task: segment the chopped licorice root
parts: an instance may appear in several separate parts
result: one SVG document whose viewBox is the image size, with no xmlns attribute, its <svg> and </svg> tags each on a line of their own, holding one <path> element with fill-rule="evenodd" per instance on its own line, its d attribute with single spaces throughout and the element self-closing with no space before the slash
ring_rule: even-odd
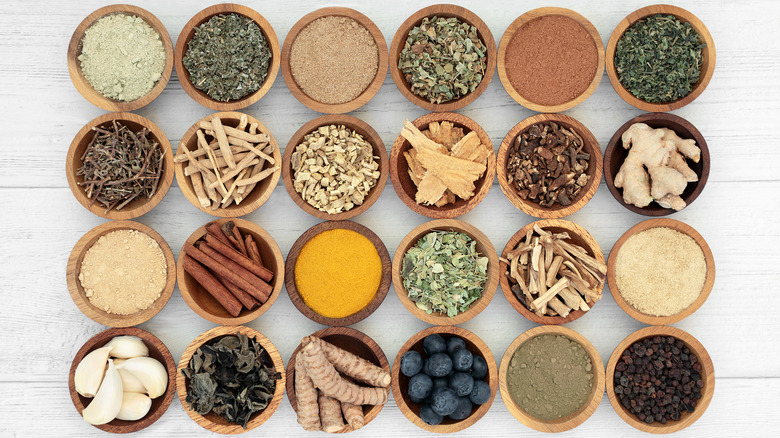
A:
<svg viewBox="0 0 780 438">
<path fill-rule="evenodd" d="M 302 344 L 306 344 L 312 342 L 318 344 L 327 358 L 340 373 L 353 377 L 355 379 L 373 386 L 382 387 L 387 387 L 391 381 L 391 377 L 388 372 L 364 359 L 357 356 L 347 351 L 337 347 L 315 336 L 310 336 L 303 339 Z"/>
<path fill-rule="evenodd" d="M 318 393 L 307 373 L 303 361 L 303 356 L 299 354 L 295 359 L 295 393 L 297 401 L 297 408 L 298 422 L 305 430 L 310 431 L 320 430 L 322 426 L 320 418 L 320 414 L 318 406 Z"/>
</svg>

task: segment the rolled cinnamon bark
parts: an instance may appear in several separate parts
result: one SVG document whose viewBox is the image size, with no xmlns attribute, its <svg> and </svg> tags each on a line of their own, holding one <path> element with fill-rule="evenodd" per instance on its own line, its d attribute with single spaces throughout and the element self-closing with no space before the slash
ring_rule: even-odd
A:
<svg viewBox="0 0 780 438">
<path fill-rule="evenodd" d="M 207 234 L 204 239 L 211 247 L 220 252 L 224 256 L 229 258 L 244 268 L 248 270 L 266 282 L 270 282 L 273 278 L 273 274 L 271 271 L 255 262 L 251 259 L 245 256 L 231 247 L 223 243 L 217 239 Z"/>
<path fill-rule="evenodd" d="M 191 275 L 206 291 L 216 299 L 229 314 L 235 317 L 238 316 L 243 306 L 230 292 L 225 286 L 197 261 L 186 254 L 184 254 L 183 266 L 185 271 Z"/>
<path fill-rule="evenodd" d="M 189 243 L 185 243 L 183 247 L 184 252 L 188 255 L 201 263 L 205 266 L 227 279 L 242 289 L 256 297 L 265 297 L 262 301 L 267 300 L 268 295 L 262 291 L 256 286 L 242 276 L 226 267 Z M 215 241 L 216 239 L 211 239 Z"/>
<path fill-rule="evenodd" d="M 207 243 L 203 241 L 199 241 L 195 243 L 197 249 L 198 249 L 222 265 L 238 275 L 256 287 L 263 295 L 257 297 L 254 292 L 250 290 L 246 291 L 262 303 L 266 301 L 272 290 L 271 286 L 266 283 L 252 273 L 222 254 L 217 251 Z M 228 277 L 226 280 L 231 281 Z M 219 275 L 223 278 L 226 277 Z"/>
<path fill-rule="evenodd" d="M 257 246 L 253 239 L 252 234 L 247 234 L 245 238 L 245 246 L 246 246 L 249 258 L 258 264 L 262 266 L 262 261 L 259 255 L 259 251 Z"/>
<path fill-rule="evenodd" d="M 235 225 L 234 221 L 230 221 L 222 224 L 223 233 L 224 232 L 236 250 L 246 257 L 249 257 L 242 237 L 239 230 Z"/>
<path fill-rule="evenodd" d="M 220 226 L 217 222 L 210 222 L 205 227 L 208 233 L 214 235 L 214 237 L 218 239 L 227 245 L 231 245 L 231 244 L 227 237 Z"/>
<path fill-rule="evenodd" d="M 222 278 L 218 275 L 214 275 L 249 311 L 256 307 L 260 302 L 250 294 L 237 286 L 228 280 Z"/>
</svg>

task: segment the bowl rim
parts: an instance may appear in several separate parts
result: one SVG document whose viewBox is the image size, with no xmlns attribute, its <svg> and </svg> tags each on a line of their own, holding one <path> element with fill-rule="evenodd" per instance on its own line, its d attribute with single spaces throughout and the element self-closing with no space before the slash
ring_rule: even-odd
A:
<svg viewBox="0 0 780 438">
<path fill-rule="evenodd" d="M 388 71 L 388 55 L 387 44 L 381 31 L 371 19 L 357 10 L 346 7 L 323 7 L 305 15 L 296 22 L 287 34 L 282 47 L 281 56 L 281 70 L 284 81 L 292 95 L 300 102 L 312 110 L 329 114 L 341 114 L 353 111 L 368 103 L 377 93 L 383 84 Z M 290 54 L 292 46 L 300 32 L 314 21 L 327 16 L 339 16 L 348 18 L 357 22 L 369 32 L 376 44 L 378 52 L 378 61 L 376 75 L 365 89 L 356 97 L 350 101 L 338 104 L 328 104 L 320 102 L 308 96 L 299 86 L 292 75 L 290 63 Z"/>
<path fill-rule="evenodd" d="M 427 110 L 437 112 L 446 112 L 459 110 L 476 100 L 487 88 L 492 79 L 496 69 L 496 62 L 497 53 L 495 40 L 489 26 L 478 16 L 467 8 L 450 4 L 435 4 L 423 8 L 408 17 L 399 27 L 394 36 L 389 51 L 390 61 L 390 73 L 396 86 L 403 96 L 416 105 Z M 407 82 L 401 74 L 398 65 L 400 54 L 403 49 L 403 43 L 412 28 L 419 25 L 423 18 L 434 16 L 454 17 L 475 27 L 486 49 L 486 69 L 484 77 L 478 86 L 471 92 L 457 99 L 438 104 L 429 101 L 411 92 Z"/>
<path fill-rule="evenodd" d="M 410 313 L 419 319 L 430 324 L 442 326 L 461 324 L 475 317 L 487 307 L 494 297 L 499 281 L 499 261 L 495 248 L 489 238 L 476 227 L 466 222 L 455 219 L 439 219 L 426 222 L 412 229 L 402 240 L 399 244 L 394 255 L 392 266 L 392 272 L 394 288 L 401 303 Z M 404 255 L 413 246 L 424 236 L 430 232 L 439 230 L 459 231 L 466 234 L 480 246 L 484 247 L 486 254 L 481 254 L 488 258 L 488 264 L 487 279 L 481 297 L 474 301 L 467 310 L 452 317 L 438 313 L 428 314 L 417 307 L 412 300 L 408 298 L 401 273 Z"/>
<path fill-rule="evenodd" d="M 137 222 L 125 220 L 118 220 L 104 223 L 93 228 L 83 235 L 74 246 L 69 255 L 66 271 L 66 280 L 70 296 L 81 312 L 94 321 L 110 327 L 121 328 L 135 326 L 149 320 L 161 311 L 171 298 L 176 281 L 176 268 L 173 254 L 169 246 L 162 236 L 150 227 Z M 145 234 L 155 240 L 162 250 L 167 267 L 166 282 L 157 299 L 152 305 L 145 309 L 130 315 L 110 314 L 92 304 L 86 296 L 78 278 L 81 263 L 85 254 L 99 238 L 111 232 L 121 230 L 136 230 Z"/>
<path fill-rule="evenodd" d="M 261 238 L 257 245 L 264 244 L 268 246 L 273 255 L 274 262 L 282 269 L 272 270 L 274 277 L 270 283 L 272 291 L 266 302 L 251 310 L 242 307 L 241 314 L 236 317 L 214 315 L 199 305 L 193 297 L 193 293 L 185 280 L 191 276 L 183 269 L 183 257 L 186 253 L 181 249 L 176 265 L 176 277 L 179 290 L 186 304 L 196 313 L 205 319 L 214 323 L 224 325 L 240 325 L 253 321 L 269 310 L 281 293 L 284 282 L 284 260 L 280 248 L 273 238 L 265 229 L 250 221 L 238 218 L 221 218 L 209 222 L 196 229 L 187 239 L 184 244 L 192 244 L 206 234 L 206 226 L 213 222 L 221 224 L 231 221 L 242 231 Z"/>
<path fill-rule="evenodd" d="M 677 6 L 665 4 L 656 4 L 641 8 L 630 13 L 618 23 L 610 36 L 606 49 L 606 71 L 613 88 L 624 101 L 640 110 L 652 112 L 666 112 L 681 108 L 694 100 L 701 95 L 706 88 L 714 73 L 716 60 L 716 52 L 713 38 L 704 23 L 693 14 L 687 10 Z M 618 77 L 614 62 L 617 43 L 627 29 L 640 20 L 656 14 L 673 15 L 682 22 L 689 22 L 706 46 L 702 52 L 702 56 L 707 58 L 707 64 L 702 66 L 702 70 L 699 81 L 693 85 L 690 94 L 671 102 L 657 103 L 649 103 L 634 96 L 622 85 Z"/>
<path fill-rule="evenodd" d="M 607 280 L 611 294 L 617 304 L 631 317 L 640 322 L 651 325 L 666 325 L 678 322 L 694 313 L 702 306 L 709 296 L 713 288 L 716 275 L 716 269 L 713 254 L 707 242 L 699 232 L 689 225 L 683 222 L 667 218 L 657 218 L 646 220 L 635 225 L 625 232 L 614 244 L 609 255 L 607 273 Z M 683 310 L 675 314 L 667 316 L 654 316 L 643 313 L 636 309 L 623 298 L 618 288 L 615 275 L 615 267 L 619 251 L 629 238 L 639 233 L 654 228 L 668 228 L 682 233 L 694 239 L 703 252 L 707 270 L 704 284 L 700 293 L 696 300 Z"/>
<path fill-rule="evenodd" d="M 617 345 L 610 357 L 606 367 L 606 390 L 609 401 L 618 416 L 631 426 L 641 431 L 651 433 L 670 433 L 679 431 L 689 426 L 698 420 L 707 408 L 713 396 L 715 388 L 715 376 L 713 363 L 706 349 L 694 336 L 687 332 L 672 326 L 649 326 L 633 332 Z M 701 365 L 705 384 L 702 390 L 702 395 L 693 413 L 685 413 L 684 417 L 674 422 L 669 422 L 665 425 L 654 426 L 640 421 L 623 408 L 614 391 L 614 376 L 615 368 L 622 354 L 630 345 L 639 340 L 645 339 L 654 336 L 671 336 L 680 340 L 691 350 L 695 352 Z"/>
<path fill-rule="evenodd" d="M 114 220 L 126 220 L 135 218 L 149 212 L 161 202 L 168 192 L 172 184 L 174 173 L 173 153 L 169 142 L 163 131 L 154 123 L 150 120 L 137 114 L 126 112 L 114 112 L 101 115 L 89 121 L 76 133 L 67 151 L 65 167 L 67 180 L 71 191 L 78 202 L 85 208 L 92 213 L 103 218 Z M 163 172 L 159 181 L 157 190 L 152 197 L 133 201 L 121 210 L 113 209 L 107 212 L 100 202 L 92 202 L 78 184 L 83 181 L 83 177 L 75 175 L 81 162 L 81 157 L 76 157 L 76 153 L 85 137 L 92 132 L 92 128 L 114 121 L 137 124 L 149 130 L 150 134 L 156 139 L 163 153 Z"/>
<path fill-rule="evenodd" d="M 147 10 L 137 6 L 126 4 L 111 4 L 97 9 L 84 18 L 73 32 L 69 43 L 67 53 L 67 60 L 69 75 L 76 90 L 89 102 L 106 111 L 122 111 L 127 112 L 136 110 L 145 106 L 157 98 L 166 87 L 172 73 L 174 61 L 174 50 L 170 36 L 165 27 L 156 16 Z M 99 19 L 112 14 L 122 14 L 135 16 L 141 18 L 158 33 L 165 51 L 165 63 L 161 77 L 147 94 L 137 99 L 130 101 L 121 101 L 108 98 L 93 88 L 83 74 L 78 58 L 82 49 L 81 44 L 85 31 Z"/>
<path fill-rule="evenodd" d="M 320 219 L 329 220 L 343 220 L 350 219 L 363 213 L 375 203 L 381 195 L 388 181 L 389 166 L 387 150 L 378 133 L 367 123 L 355 117 L 344 114 L 319 116 L 305 123 L 293 134 L 286 146 L 281 165 L 282 179 L 287 192 L 296 205 L 309 214 Z M 379 156 L 378 160 L 380 176 L 375 185 L 369 191 L 361 205 L 356 206 L 349 210 L 334 214 L 330 214 L 321 211 L 304 201 L 301 195 L 295 190 L 293 180 L 293 171 L 291 165 L 291 157 L 295 149 L 305 136 L 311 133 L 320 127 L 330 125 L 343 125 L 361 135 L 372 147 L 375 156 Z"/>
<path fill-rule="evenodd" d="M 545 113 L 558 113 L 575 107 L 589 98 L 597 88 L 603 76 L 605 65 L 605 50 L 599 32 L 589 20 L 575 11 L 567 8 L 555 7 L 541 7 L 523 13 L 511 23 L 502 36 L 498 49 L 498 59 L 497 63 L 499 79 L 507 93 L 520 105 L 533 111 Z M 597 64 L 594 76 L 587 88 L 580 95 L 569 101 L 554 105 L 544 105 L 535 103 L 523 97 L 514 87 L 509 80 L 506 70 L 506 54 L 509 44 L 516 32 L 531 21 L 545 16 L 564 16 L 577 22 L 588 34 L 594 42 L 597 53 Z"/>
<path fill-rule="evenodd" d="M 498 151 L 496 169 L 500 188 L 509 201 L 517 208 L 528 215 L 545 219 L 561 218 L 572 214 L 583 208 L 594 196 L 601 182 L 604 167 L 601 149 L 597 139 L 587 127 L 577 120 L 564 114 L 550 113 L 552 114 L 537 114 L 524 119 L 511 128 L 502 141 Z M 509 158 L 509 149 L 517 137 L 525 132 L 534 124 L 554 122 L 578 133 L 583 140 L 584 148 L 590 152 L 589 171 L 592 165 L 596 165 L 594 173 L 588 182 L 586 190 L 582 190 L 574 202 L 568 206 L 560 206 L 556 208 L 543 207 L 536 203 L 522 199 L 508 181 L 506 165 Z"/>
<path fill-rule="evenodd" d="M 532 429 L 543 432 L 563 432 L 574 428 L 585 422 L 597 409 L 603 397 L 605 389 L 605 371 L 604 364 L 598 352 L 591 342 L 581 334 L 569 328 L 558 326 L 543 325 L 535 327 L 526 331 L 513 340 L 506 350 L 502 358 L 499 371 L 499 388 L 506 407 L 516 419 Z M 509 363 L 518 348 L 528 340 L 546 334 L 557 335 L 562 335 L 579 344 L 585 349 L 591 359 L 594 381 L 591 392 L 586 403 L 576 411 L 566 416 L 553 420 L 542 420 L 532 416 L 516 405 L 509 392 L 506 380 Z"/>
<path fill-rule="evenodd" d="M 280 50 L 277 36 L 271 24 L 259 13 L 250 7 L 233 3 L 221 3 L 204 8 L 193 16 L 183 27 L 177 40 L 174 53 L 174 62 L 179 82 L 186 93 L 196 102 L 215 111 L 236 111 L 247 107 L 259 101 L 271 88 L 279 71 L 280 63 Z M 214 16 L 220 14 L 237 14 L 251 19 L 257 24 L 266 40 L 271 54 L 271 59 L 266 78 L 258 90 L 239 99 L 225 102 L 216 100 L 204 92 L 195 88 L 191 82 L 189 73 L 183 65 L 183 58 L 186 52 L 185 48 L 194 33 L 194 28 L 204 23 Z"/>
</svg>

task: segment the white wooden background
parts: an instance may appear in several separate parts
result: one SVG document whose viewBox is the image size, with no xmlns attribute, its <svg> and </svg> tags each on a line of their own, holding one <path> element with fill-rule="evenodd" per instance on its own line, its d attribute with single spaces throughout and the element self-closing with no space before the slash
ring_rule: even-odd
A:
<svg viewBox="0 0 780 438">
<path fill-rule="evenodd" d="M 69 78 L 65 59 L 68 40 L 81 19 L 107 1 L 3 1 L 0 7 L 0 122 L 2 126 L 0 164 L 0 289 L 2 293 L 0 377 L 0 436 L 99 436 L 103 434 L 83 421 L 72 406 L 67 387 L 67 374 L 73 355 L 87 339 L 106 328 L 85 317 L 71 301 L 65 284 L 65 262 L 73 245 L 85 232 L 105 221 L 82 208 L 71 195 L 64 173 L 65 155 L 74 134 L 88 121 L 104 112 L 78 95 Z M 706 238 L 715 256 L 718 274 L 709 300 L 693 315 L 675 325 L 695 335 L 713 358 L 717 377 L 715 395 L 707 412 L 679 437 L 775 436 L 780 425 L 780 352 L 777 335 L 780 330 L 780 241 L 777 223 L 780 212 L 780 141 L 780 3 L 773 1 L 690 1 L 671 1 L 692 11 L 708 26 L 717 46 L 717 68 L 708 89 L 694 103 L 674 112 L 692 122 L 706 136 L 713 160 L 708 185 L 694 205 L 670 217 L 690 224 Z M 521 1 L 454 1 L 471 9 L 488 24 L 497 43 L 512 20 L 532 8 L 554 5 L 573 8 L 588 18 L 600 32 L 605 45 L 614 26 L 629 13 L 652 1 L 593 0 L 588 2 L 527 0 Z M 401 22 L 429 1 L 241 1 L 259 11 L 273 25 L 281 43 L 292 25 L 303 15 L 322 6 L 340 5 L 358 9 L 375 21 L 389 43 Z M 569 218 L 590 230 L 606 254 L 622 233 L 645 218 L 620 207 L 602 183 L 591 203 Z M 568 325 L 592 341 L 605 361 L 622 338 L 643 326 L 621 311 L 606 290 L 604 297 L 586 316 Z M 612 88 L 605 74 L 596 92 L 584 103 L 566 113 L 587 125 L 604 148 L 616 128 L 641 112 L 622 101 Z M 156 229 L 177 253 L 191 231 L 212 218 L 188 203 L 175 183 L 160 205 L 138 220 Z M 318 115 L 292 98 L 279 74 L 271 92 L 246 111 L 261 120 L 283 146 L 302 124 Z M 318 221 L 295 206 L 280 182 L 267 204 L 246 217 L 270 231 L 285 255 L 299 235 Z M 392 290 L 376 313 L 354 327 L 375 338 L 391 361 L 404 341 L 427 325 L 405 311 Z M 174 76 L 159 99 L 137 112 L 158 124 L 175 147 L 190 124 L 211 112 L 188 98 Z M 177 360 L 191 339 L 215 325 L 194 314 L 176 291 L 160 314 L 140 326 L 162 339 Z M 484 126 L 496 148 L 511 126 L 533 113 L 510 99 L 495 76 L 485 93 L 461 112 Z M 514 337 L 534 326 L 513 310 L 499 291 L 485 311 L 462 326 L 473 331 L 489 345 L 498 361 Z M 413 119 L 426 113 L 403 98 L 388 75 L 377 97 L 353 114 L 371 124 L 390 148 L 405 118 Z M 392 255 L 403 236 L 427 219 L 408 210 L 388 183 L 378 203 L 356 220 L 379 234 Z M 516 230 L 533 220 L 509 204 L 496 183 L 482 204 L 461 218 L 484 231 L 499 251 Z M 249 325 L 270 337 L 286 361 L 300 338 L 322 327 L 301 316 L 284 292 L 270 311 Z M 498 395 L 487 416 L 459 436 L 541 436 L 512 418 Z M 186 20 L 214 1 L 133 1 L 158 16 L 175 41 Z M 605 396 L 592 418 L 565 436 L 641 436 L 617 416 Z M 138 436 L 205 436 L 210 434 L 191 421 L 176 398 L 165 415 Z M 391 400 L 374 422 L 351 436 L 423 436 L 424 432 L 405 419 Z M 251 435 L 304 436 L 285 397 L 278 412 Z"/>
</svg>

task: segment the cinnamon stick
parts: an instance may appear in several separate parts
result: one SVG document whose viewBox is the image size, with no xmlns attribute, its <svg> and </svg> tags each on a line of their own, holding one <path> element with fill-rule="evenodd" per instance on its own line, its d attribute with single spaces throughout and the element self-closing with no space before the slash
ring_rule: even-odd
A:
<svg viewBox="0 0 780 438">
<path fill-rule="evenodd" d="M 245 290 L 251 295 L 262 303 L 266 301 L 271 292 L 271 287 L 252 273 L 219 252 L 203 241 L 199 241 L 195 243 L 195 247 L 224 267 L 237 274 L 243 279 L 255 286 L 255 290 Z M 256 294 L 258 289 L 261 293 L 260 295 Z M 225 278 L 229 281 L 236 283 L 227 278 Z"/>
<path fill-rule="evenodd" d="M 228 280 L 216 275 L 215 276 L 249 311 L 256 307 L 260 303 L 250 294 L 237 286 Z"/>
<path fill-rule="evenodd" d="M 273 277 L 273 273 L 271 271 L 227 245 L 215 238 L 207 234 L 204 239 L 208 244 L 210 246 L 235 262 L 239 265 L 248 270 L 266 282 L 270 282 Z"/>
<path fill-rule="evenodd" d="M 218 239 L 227 245 L 231 245 L 231 244 L 227 237 L 220 226 L 216 221 L 208 223 L 205 227 L 208 233 L 214 235 L 214 237 Z"/>
<path fill-rule="evenodd" d="M 213 296 L 228 313 L 234 317 L 238 316 L 242 308 L 242 304 L 234 297 L 226 287 L 205 268 L 193 258 L 186 254 L 183 263 L 184 270 L 192 276 L 209 294 Z"/>
<path fill-rule="evenodd" d="M 247 251 L 250 259 L 262 266 L 262 261 L 260 257 L 258 248 L 256 243 L 253 239 L 252 235 L 247 234 L 245 238 L 245 246 L 247 247 Z"/>
<path fill-rule="evenodd" d="M 264 297 L 263 302 L 267 299 L 269 293 L 265 293 L 256 286 L 242 276 L 226 267 L 191 244 L 185 243 L 183 249 L 186 254 L 200 262 L 211 270 L 227 279 L 242 289 L 256 297 Z"/>
<path fill-rule="evenodd" d="M 222 227 L 223 231 L 233 245 L 236 250 L 237 250 L 245 256 L 248 256 L 242 237 L 239 231 L 234 222 L 230 221 L 223 224 Z"/>
</svg>

